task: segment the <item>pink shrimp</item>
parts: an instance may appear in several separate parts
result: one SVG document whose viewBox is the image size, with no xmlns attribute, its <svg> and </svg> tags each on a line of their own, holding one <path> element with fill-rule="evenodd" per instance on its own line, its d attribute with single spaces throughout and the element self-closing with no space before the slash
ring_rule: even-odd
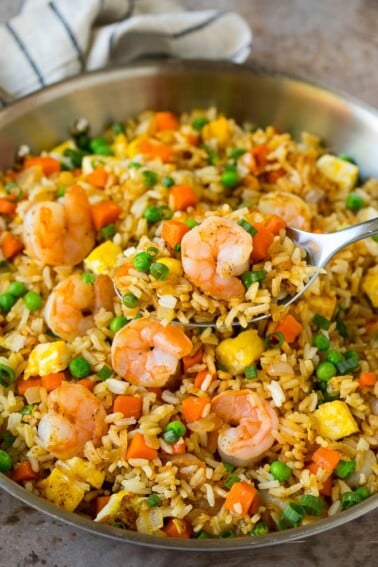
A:
<svg viewBox="0 0 378 567">
<path fill-rule="evenodd" d="M 93 284 L 84 282 L 79 274 L 73 274 L 65 279 L 56 286 L 50 294 L 46 303 L 44 310 L 44 317 L 47 324 L 54 333 L 65 340 L 72 340 L 77 336 L 85 335 L 88 330 L 94 326 L 94 315 L 102 307 L 109 311 L 113 310 L 114 287 L 111 279 L 105 275 L 98 275 Z"/>
<path fill-rule="evenodd" d="M 147 318 L 141 318 L 131 322 L 118 331 L 114 337 L 111 350 L 113 368 L 118 374 L 133 384 L 149 387 L 162 387 L 168 382 L 169 378 L 175 374 L 180 359 L 190 354 L 192 347 L 192 343 L 181 328 L 173 325 L 164 326 L 157 321 Z"/>
<path fill-rule="evenodd" d="M 23 236 L 27 253 L 35 259 L 47 265 L 78 264 L 84 259 L 93 247 L 95 240 L 95 232 L 92 222 L 90 206 L 86 193 L 82 187 L 76 185 L 67 189 L 63 203 L 49 201 L 36 203 L 26 213 L 24 221 Z"/>
<path fill-rule="evenodd" d="M 249 390 L 242 390 L 238 391 L 226 390 L 213 398 L 211 403 L 212 409 L 224 422 L 218 433 L 218 452 L 223 460 L 237 466 L 245 466 L 258 461 L 274 442 L 272 431 L 278 428 L 279 423 L 277 414 L 270 404 L 258 394 Z"/>
<path fill-rule="evenodd" d="M 304 230 L 309 230 L 311 226 L 311 211 L 309 205 L 301 198 L 295 194 L 279 191 L 263 194 L 260 198 L 258 204 L 258 210 L 264 214 L 275 214 L 280 216 L 284 219 L 288 226 Z"/>
<path fill-rule="evenodd" d="M 242 299 L 246 292 L 241 280 L 235 277 L 248 270 L 250 257 L 252 250 L 252 237 L 237 222 L 230 219 L 215 216 L 207 219 L 184 235 L 181 244 L 181 258 L 184 271 L 189 280 L 203 291 L 216 298 L 228 300 L 233 299 Z"/>
<path fill-rule="evenodd" d="M 66 459 L 82 454 L 86 443 L 91 440 L 95 445 L 99 444 L 101 437 L 106 433 L 106 425 L 105 421 L 106 413 L 101 401 L 85 387 L 75 383 L 64 382 L 49 394 L 47 401 L 47 413 L 42 416 L 38 428 L 38 433 L 44 448 L 57 458 Z"/>
</svg>

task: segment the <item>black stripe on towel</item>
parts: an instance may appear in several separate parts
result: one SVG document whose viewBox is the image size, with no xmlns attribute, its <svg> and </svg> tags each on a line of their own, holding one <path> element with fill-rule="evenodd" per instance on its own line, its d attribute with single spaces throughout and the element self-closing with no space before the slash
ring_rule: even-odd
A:
<svg viewBox="0 0 378 567">
<path fill-rule="evenodd" d="M 249 43 L 246 43 L 242 46 L 235 52 L 228 58 L 232 60 L 232 61 L 236 60 L 242 53 L 250 50 L 252 45 L 251 41 L 247 42 Z"/>
<path fill-rule="evenodd" d="M 73 32 L 71 27 L 67 21 L 59 10 L 53 2 L 49 2 L 48 5 L 57 18 L 60 22 L 66 31 L 68 36 L 70 39 L 73 46 L 77 53 L 77 56 L 81 66 L 81 70 L 84 70 L 85 66 L 85 61 L 83 53 Z"/>
<path fill-rule="evenodd" d="M 170 38 L 177 39 L 183 37 L 192 33 L 200 30 L 206 27 L 210 24 L 216 21 L 225 16 L 228 12 L 216 12 L 206 20 L 200 23 L 175 33 L 169 35 Z"/>
<path fill-rule="evenodd" d="M 26 46 L 9 22 L 5 22 L 5 27 L 8 31 L 28 62 L 30 66 L 33 70 L 40 84 L 40 86 L 44 86 L 45 84 L 43 77 L 37 65 L 30 54 Z"/>
</svg>

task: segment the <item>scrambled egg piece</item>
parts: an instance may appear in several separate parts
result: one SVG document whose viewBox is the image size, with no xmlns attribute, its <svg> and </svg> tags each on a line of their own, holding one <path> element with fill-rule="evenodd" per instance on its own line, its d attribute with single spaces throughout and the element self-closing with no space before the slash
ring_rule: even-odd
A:
<svg viewBox="0 0 378 567">
<path fill-rule="evenodd" d="M 362 279 L 361 285 L 362 289 L 366 294 L 369 298 L 373 306 L 376 308 L 378 307 L 378 265 L 375 265 L 367 271 L 366 275 Z"/>
<path fill-rule="evenodd" d="M 230 372 L 235 375 L 244 372 L 245 368 L 254 363 L 264 351 L 264 344 L 262 340 L 258 335 L 257 331 L 252 329 L 241 332 L 237 337 L 223 340 L 216 348 L 216 355 L 219 362 L 221 364 Z"/>
<path fill-rule="evenodd" d="M 228 122 L 226 118 L 222 116 L 204 126 L 202 130 L 202 135 L 204 140 L 207 141 L 215 138 L 219 146 L 224 146 L 228 143 L 229 139 L 229 127 Z"/>
<path fill-rule="evenodd" d="M 340 400 L 336 400 L 334 401 L 321 404 L 318 409 L 314 411 L 316 429 L 321 436 L 326 437 L 333 440 L 337 440 L 350 435 L 358 431 L 358 426 L 353 416 L 346 403 Z"/>
<path fill-rule="evenodd" d="M 116 244 L 109 240 L 104 242 L 92 250 L 91 252 L 84 260 L 85 269 L 91 271 L 97 275 L 106 273 L 114 266 L 119 255 L 122 254 L 122 249 Z"/>
<path fill-rule="evenodd" d="M 342 189 L 349 191 L 356 185 L 359 173 L 359 168 L 354 164 L 340 158 L 327 154 L 323 154 L 317 161 L 317 167 L 323 174 L 326 177 L 337 184 Z"/>
<path fill-rule="evenodd" d="M 71 359 L 71 354 L 69 349 L 64 341 L 60 340 L 52 343 L 40 344 L 36 345 L 30 354 L 24 374 L 24 378 L 25 380 L 32 376 L 43 376 L 52 373 L 59 372 L 66 369 Z"/>
<path fill-rule="evenodd" d="M 121 133 L 116 136 L 114 141 L 111 147 L 114 154 L 118 159 L 123 159 L 127 157 L 127 153 L 128 143 L 126 136 L 122 133 Z"/>
</svg>

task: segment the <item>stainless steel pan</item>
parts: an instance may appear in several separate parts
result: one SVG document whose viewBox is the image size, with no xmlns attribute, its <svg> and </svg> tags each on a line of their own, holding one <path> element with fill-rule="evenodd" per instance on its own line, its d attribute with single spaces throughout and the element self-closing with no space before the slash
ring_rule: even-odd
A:
<svg viewBox="0 0 378 567">
<path fill-rule="evenodd" d="M 213 105 L 240 121 L 247 120 L 261 126 L 272 124 L 281 130 L 289 131 L 296 137 L 303 129 L 317 134 L 328 144 L 333 152 L 350 154 L 359 164 L 363 177 L 378 176 L 378 111 L 348 97 L 297 79 L 246 66 L 239 66 L 223 62 L 169 61 L 164 63 L 156 62 L 88 74 L 58 84 L 11 104 L 0 112 L 0 167 L 11 165 L 18 146 L 27 143 L 35 151 L 51 146 L 67 136 L 67 130 L 76 118 L 85 117 L 90 121 L 93 134 L 99 133 L 109 122 L 132 116 L 145 109 L 170 109 L 178 112 L 194 108 L 203 108 Z M 15 497 L 49 515 L 101 536 L 146 546 L 185 550 L 226 550 L 247 549 L 286 542 L 323 532 L 372 511 L 378 507 L 378 494 L 345 512 L 303 527 L 257 537 L 214 540 L 180 540 L 147 536 L 95 523 L 86 518 L 60 510 L 48 502 L 28 493 L 5 476 L 0 474 L 0 486 Z"/>
</svg>

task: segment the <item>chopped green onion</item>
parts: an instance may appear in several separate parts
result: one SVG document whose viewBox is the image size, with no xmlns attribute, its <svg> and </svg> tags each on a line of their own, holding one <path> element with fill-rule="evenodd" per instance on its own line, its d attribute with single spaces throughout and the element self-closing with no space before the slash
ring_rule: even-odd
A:
<svg viewBox="0 0 378 567">
<path fill-rule="evenodd" d="M 132 263 L 133 263 L 133 267 L 138 271 L 146 273 L 149 271 L 152 261 L 152 259 L 150 255 L 145 252 L 140 252 L 134 257 Z"/>
<path fill-rule="evenodd" d="M 252 530 L 249 534 L 251 536 L 260 536 L 269 533 L 269 529 L 267 525 L 262 521 L 258 521 Z"/>
<path fill-rule="evenodd" d="M 335 365 L 342 361 L 343 360 L 343 356 L 342 355 L 339 351 L 332 349 L 333 350 L 329 350 L 326 355 L 327 360 Z"/>
<path fill-rule="evenodd" d="M 169 269 L 165 264 L 158 262 L 156 262 L 150 265 L 150 274 L 154 279 L 162 281 L 166 279 L 168 279 L 167 278 L 169 274 Z"/>
<path fill-rule="evenodd" d="M 62 186 L 58 188 L 56 192 L 56 197 L 59 198 L 64 197 L 65 194 L 67 189 L 65 186 Z"/>
<path fill-rule="evenodd" d="M 357 494 L 361 501 L 366 499 L 369 498 L 370 494 L 370 492 L 368 488 L 364 486 L 360 486 L 355 490 L 355 494 Z"/>
<path fill-rule="evenodd" d="M 348 163 L 356 164 L 356 162 L 353 158 L 346 154 L 341 154 L 337 157 L 342 160 L 345 161 L 350 162 Z"/>
<path fill-rule="evenodd" d="M 323 510 L 324 506 L 324 502 L 322 498 L 309 494 L 303 494 L 299 501 L 299 505 L 303 507 L 306 513 L 313 516 L 320 516 Z"/>
<path fill-rule="evenodd" d="M 185 220 L 184 223 L 185 224 L 191 229 L 199 225 L 199 224 L 196 220 L 189 218 Z"/>
<path fill-rule="evenodd" d="M 136 162 L 131 162 L 128 164 L 128 168 L 131 169 L 139 169 L 143 166 L 140 163 Z"/>
<path fill-rule="evenodd" d="M 346 204 L 347 208 L 353 212 L 357 212 L 365 206 L 365 201 L 363 196 L 357 193 L 353 192 L 347 196 L 346 200 Z"/>
<path fill-rule="evenodd" d="M 219 538 L 223 538 L 222 539 L 235 537 L 235 532 L 233 530 L 229 529 L 224 531 L 219 535 Z"/>
<path fill-rule="evenodd" d="M 20 412 L 21 415 L 31 415 L 33 410 L 33 405 L 31 404 L 27 404 L 29 405 L 25 405 Z"/>
<path fill-rule="evenodd" d="M 174 430 L 168 430 L 164 432 L 163 436 L 164 440 L 167 444 L 171 445 L 177 442 L 180 437 Z"/>
<path fill-rule="evenodd" d="M 335 475 L 339 478 L 343 479 L 348 477 L 349 476 L 354 472 L 356 465 L 356 461 L 354 460 L 350 460 L 348 461 L 344 460 L 340 460 L 334 471 Z"/>
<path fill-rule="evenodd" d="M 358 369 L 360 365 L 360 361 L 357 359 L 352 357 L 352 358 L 347 359 L 340 362 L 336 364 L 336 366 L 337 370 L 340 375 L 344 375 L 349 373 Z"/>
<path fill-rule="evenodd" d="M 345 324 L 342 318 L 341 317 L 337 317 L 336 322 L 336 328 L 341 337 L 346 338 L 348 337 L 348 332 Z"/>
<path fill-rule="evenodd" d="M 40 294 L 34 291 L 29 291 L 25 294 L 24 299 L 24 303 L 27 309 L 31 311 L 39 310 L 42 306 L 42 299 L 40 295 Z"/>
<path fill-rule="evenodd" d="M 5 473 L 10 472 L 13 466 L 13 462 L 11 456 L 5 451 L 1 449 L 0 450 L 0 471 L 1 473 Z"/>
<path fill-rule="evenodd" d="M 274 479 L 280 481 L 278 482 L 283 482 L 287 480 L 291 475 L 291 469 L 289 466 L 282 462 L 277 460 L 277 461 L 272 462 L 270 466 L 270 472 L 274 478 Z"/>
<path fill-rule="evenodd" d="M 161 505 L 162 502 L 160 497 L 156 494 L 152 494 L 148 496 L 146 500 L 147 504 L 150 508 L 153 508 Z"/>
<path fill-rule="evenodd" d="M 96 376 L 102 380 L 106 380 L 112 376 L 113 372 L 113 370 L 109 367 L 105 365 L 97 372 Z"/>
<path fill-rule="evenodd" d="M 70 372 L 73 377 L 79 379 L 87 377 L 91 372 L 91 366 L 89 362 L 83 357 L 77 357 L 72 359 L 68 366 Z"/>
<path fill-rule="evenodd" d="M 378 242 L 378 234 L 374 235 L 370 238 L 373 240 L 373 241 Z"/>
<path fill-rule="evenodd" d="M 253 380 L 257 378 L 258 376 L 258 370 L 256 365 L 255 364 L 253 365 L 247 366 L 244 371 L 246 380 Z"/>
<path fill-rule="evenodd" d="M 316 347 L 321 351 L 327 351 L 330 345 L 330 341 L 328 337 L 322 333 L 317 333 L 313 338 L 312 344 Z"/>
<path fill-rule="evenodd" d="M 152 187 L 157 184 L 158 180 L 158 176 L 156 172 L 151 170 L 145 170 L 141 172 L 142 178 L 142 180 L 144 185 L 148 187 Z"/>
<path fill-rule="evenodd" d="M 313 320 L 312 320 L 315 325 L 321 329 L 325 330 L 329 330 L 329 329 L 331 322 L 326 318 L 319 314 L 316 314 L 313 318 Z"/>
<path fill-rule="evenodd" d="M 6 273 L 11 271 L 11 267 L 9 263 L 8 262 L 4 260 L 0 260 L 0 273 Z"/>
<path fill-rule="evenodd" d="M 0 311 L 4 312 L 5 313 L 9 312 L 13 306 L 16 302 L 16 298 L 11 293 L 7 292 L 0 294 Z"/>
<path fill-rule="evenodd" d="M 127 318 L 123 316 L 116 316 L 110 321 L 109 328 L 113 333 L 115 333 L 125 326 L 128 322 Z"/>
<path fill-rule="evenodd" d="M 8 432 L 4 432 L 6 433 L 0 433 L 0 437 L 1 441 L 0 444 L 0 448 L 6 451 L 11 447 L 16 439 L 16 437 L 10 433 Z"/>
<path fill-rule="evenodd" d="M 235 467 L 234 465 L 230 463 L 224 462 L 223 464 L 225 469 L 226 469 L 227 472 L 232 473 L 234 471 Z"/>
<path fill-rule="evenodd" d="M 175 246 L 174 244 L 173 251 L 178 254 L 181 253 L 181 244 L 176 244 Z"/>
<path fill-rule="evenodd" d="M 81 167 L 83 158 L 88 154 L 87 152 L 80 149 L 76 149 L 66 148 L 63 153 L 64 156 L 69 158 L 72 165 L 72 167 L 77 168 Z"/>
<path fill-rule="evenodd" d="M 277 348 L 281 347 L 284 342 L 284 336 L 282 332 L 278 331 L 279 332 L 274 332 L 267 335 L 265 339 L 265 347 L 268 348 Z"/>
<path fill-rule="evenodd" d="M 348 509 L 366 499 L 370 496 L 370 491 L 365 487 L 361 486 L 354 491 L 349 491 L 342 494 L 341 499 L 341 506 L 343 510 Z"/>
<path fill-rule="evenodd" d="M 0 363 L 0 384 L 5 387 L 8 387 L 14 383 L 16 379 L 16 375 L 13 369 L 13 368 L 2 363 Z"/>
<path fill-rule="evenodd" d="M 165 176 L 161 179 L 161 183 L 164 187 L 169 188 L 175 185 L 175 182 L 173 178 L 169 176 Z"/>
<path fill-rule="evenodd" d="M 124 304 L 127 308 L 134 308 L 138 305 L 139 301 L 137 297 L 131 292 L 126 292 L 128 293 L 124 294 L 122 300 Z"/>
<path fill-rule="evenodd" d="M 301 505 L 294 503 L 288 503 L 284 508 L 282 512 L 282 517 L 285 519 L 294 527 L 298 526 L 302 520 L 305 514 L 305 510 Z"/>
<path fill-rule="evenodd" d="M 231 489 L 231 488 L 235 483 L 240 481 L 240 477 L 239 476 L 235 474 L 231 474 L 225 481 L 224 484 L 226 488 Z"/>
<path fill-rule="evenodd" d="M 337 374 L 337 371 L 335 365 L 328 361 L 324 361 L 319 364 L 316 369 L 316 375 L 318 379 L 319 380 L 323 382 L 327 382 Z"/>
<path fill-rule="evenodd" d="M 146 250 L 147 253 L 149 257 L 153 259 L 154 258 L 157 256 L 159 251 L 158 248 L 154 247 L 148 247 Z"/>
<path fill-rule="evenodd" d="M 116 228 L 114 224 L 112 223 L 111 223 L 101 228 L 101 234 L 104 239 L 108 239 L 113 237 L 116 233 Z"/>
<path fill-rule="evenodd" d="M 203 116 L 197 116 L 199 117 L 195 117 L 192 121 L 192 128 L 198 131 L 202 130 L 202 129 L 209 121 L 207 117 Z"/>
<path fill-rule="evenodd" d="M 215 150 L 213 149 L 209 146 L 205 145 L 204 148 L 208 156 L 208 161 L 210 165 L 216 165 L 219 160 L 219 157 Z"/>
<path fill-rule="evenodd" d="M 257 229 L 250 224 L 246 219 L 243 218 L 238 221 L 238 224 L 248 232 L 252 237 L 256 235 L 258 231 L 257 230 Z"/>
<path fill-rule="evenodd" d="M 197 536 L 196 534 L 196 539 L 209 539 L 211 537 L 209 533 L 204 530 L 201 530 L 198 534 Z"/>
<path fill-rule="evenodd" d="M 246 153 L 246 150 L 242 148 L 231 148 L 229 152 L 229 154 L 230 158 L 235 159 L 237 159 Z"/>
</svg>

